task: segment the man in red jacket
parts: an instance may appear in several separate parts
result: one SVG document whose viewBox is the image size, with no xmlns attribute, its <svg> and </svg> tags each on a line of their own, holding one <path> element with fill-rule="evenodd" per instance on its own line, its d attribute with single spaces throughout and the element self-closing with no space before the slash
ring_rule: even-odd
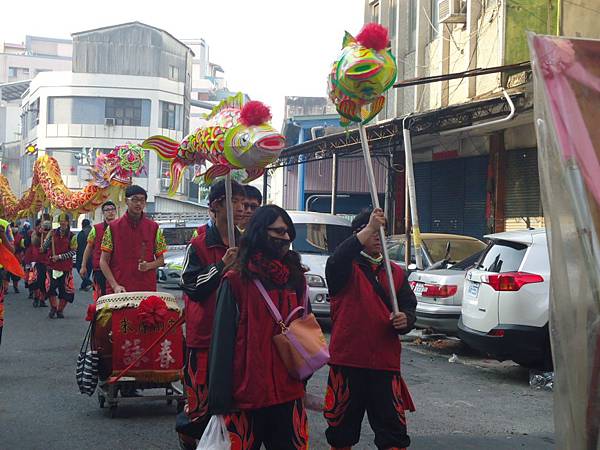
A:
<svg viewBox="0 0 600 450">
<path fill-rule="evenodd" d="M 105 231 L 101 246 L 102 254 L 100 258 L 100 267 L 108 283 L 107 287 L 107 293 L 117 293 L 143 291 L 156 291 L 157 287 L 156 269 L 164 265 L 164 255 L 166 251 L 166 245 L 163 234 L 157 223 L 145 216 L 144 211 L 147 199 L 147 193 L 143 188 L 137 185 L 132 185 L 127 187 L 125 192 L 127 211 L 122 217 L 111 222 Z"/>
<path fill-rule="evenodd" d="M 106 279 L 100 268 L 101 249 L 101 245 L 104 234 L 108 224 L 115 220 L 117 212 L 115 203 L 108 201 L 101 205 L 101 209 L 103 216 L 103 222 L 94 225 L 87 237 L 87 244 L 83 256 L 80 274 L 83 279 L 87 274 L 88 259 L 92 256 L 92 263 L 94 290 L 94 301 L 107 293 L 106 288 Z"/>
<path fill-rule="evenodd" d="M 371 213 L 363 213 L 357 216 L 351 224 L 355 234 L 340 244 L 327 262 L 326 275 L 330 294 L 332 327 L 330 346 L 330 369 L 324 414 L 328 424 L 326 436 L 332 449 L 349 449 L 359 441 L 362 421 L 366 411 L 375 436 L 375 444 L 378 449 L 404 449 L 411 443 L 406 429 L 405 410 L 414 410 L 414 406 L 400 372 L 401 345 L 397 334 L 406 334 L 413 328 L 415 320 L 416 299 L 400 266 L 392 263 L 392 274 L 400 311 L 394 315 L 392 311 L 388 280 L 381 253 L 382 247 L 378 232 L 380 227 L 385 225 L 385 217 L 381 209 L 376 209 Z"/>
<path fill-rule="evenodd" d="M 182 446 L 186 448 L 196 448 L 194 440 L 200 438 L 208 421 L 208 394 L 207 375 L 208 355 L 216 303 L 216 293 L 225 270 L 237 257 L 237 245 L 228 241 L 228 230 L 225 183 L 222 179 L 211 187 L 208 198 L 210 210 L 214 217 L 213 223 L 201 226 L 187 248 L 181 283 L 184 292 L 186 331 L 186 365 L 184 371 L 184 384 L 186 392 L 187 402 L 184 413 L 178 415 L 176 427 Z M 232 198 L 235 226 L 243 219 L 245 194 L 244 186 L 232 180 Z"/>
<path fill-rule="evenodd" d="M 49 318 L 64 318 L 63 312 L 67 304 L 74 302 L 74 285 L 72 272 L 73 264 L 73 257 L 76 253 L 77 243 L 75 235 L 70 231 L 70 218 L 68 214 L 63 213 L 58 216 L 59 228 L 51 231 L 46 238 L 42 246 L 42 251 L 46 253 L 49 259 L 47 276 L 50 280 L 50 287 L 48 291 L 51 309 L 49 313 Z"/>
</svg>

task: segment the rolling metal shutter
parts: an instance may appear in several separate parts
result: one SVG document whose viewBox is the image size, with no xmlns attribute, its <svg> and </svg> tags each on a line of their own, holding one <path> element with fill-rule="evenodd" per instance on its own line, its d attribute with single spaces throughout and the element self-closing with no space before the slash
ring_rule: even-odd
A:
<svg viewBox="0 0 600 450">
<path fill-rule="evenodd" d="M 415 164 L 415 181 L 417 193 L 417 199 L 422 232 L 427 232 L 463 234 L 481 238 L 486 232 L 486 224 L 485 211 L 488 155 L 476 157 L 446 160 Z"/>
<path fill-rule="evenodd" d="M 507 151 L 506 156 L 506 167 L 507 171 L 506 178 L 505 200 L 504 211 L 506 219 L 540 218 L 543 214 L 541 201 L 537 155 L 537 149 L 526 149 L 524 150 L 517 150 Z"/>
</svg>

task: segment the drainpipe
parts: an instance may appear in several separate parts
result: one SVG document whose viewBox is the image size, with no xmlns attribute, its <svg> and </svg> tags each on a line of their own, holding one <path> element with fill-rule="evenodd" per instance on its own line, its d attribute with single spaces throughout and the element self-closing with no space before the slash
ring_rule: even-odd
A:
<svg viewBox="0 0 600 450">
<path fill-rule="evenodd" d="M 332 162 L 332 180 L 331 203 L 331 214 L 334 215 L 336 214 L 336 200 L 338 189 L 338 156 L 336 152 L 334 152 Z"/>
<path fill-rule="evenodd" d="M 298 156 L 299 163 L 298 168 L 298 179 L 297 190 L 298 192 L 297 207 L 299 211 L 304 211 L 305 181 L 305 165 L 304 161 L 305 159 L 303 155 Z M 304 143 L 304 129 L 300 128 L 298 140 L 298 144 Z"/>
</svg>

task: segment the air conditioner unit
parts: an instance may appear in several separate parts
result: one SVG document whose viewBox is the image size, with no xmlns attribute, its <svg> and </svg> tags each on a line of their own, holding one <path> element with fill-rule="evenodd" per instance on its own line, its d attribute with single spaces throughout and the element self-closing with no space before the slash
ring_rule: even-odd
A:
<svg viewBox="0 0 600 450">
<path fill-rule="evenodd" d="M 466 23 L 466 2 L 463 0 L 437 0 L 438 2 L 439 23 Z"/>
<path fill-rule="evenodd" d="M 115 118 L 105 118 L 105 126 L 115 126 Z"/>
</svg>

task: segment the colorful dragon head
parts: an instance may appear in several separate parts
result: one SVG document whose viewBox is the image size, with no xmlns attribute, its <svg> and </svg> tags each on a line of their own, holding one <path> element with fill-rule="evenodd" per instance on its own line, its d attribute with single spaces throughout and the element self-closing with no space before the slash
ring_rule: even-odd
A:
<svg viewBox="0 0 600 450">
<path fill-rule="evenodd" d="M 131 177 L 137 176 L 143 171 L 144 165 L 144 150 L 137 144 L 128 143 L 116 147 L 108 153 L 97 152 L 94 166 L 89 171 L 92 177 L 92 183 L 102 189 L 109 187 L 110 185 L 123 186 L 130 184 Z"/>
</svg>

